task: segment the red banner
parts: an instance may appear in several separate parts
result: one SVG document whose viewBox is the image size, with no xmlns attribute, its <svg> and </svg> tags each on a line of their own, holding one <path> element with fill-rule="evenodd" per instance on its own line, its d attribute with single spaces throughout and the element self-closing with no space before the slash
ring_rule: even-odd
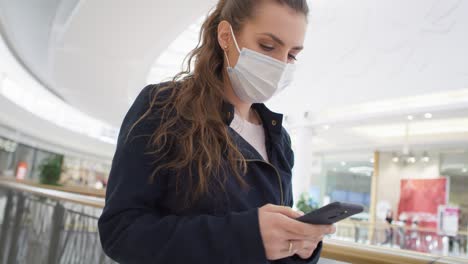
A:
<svg viewBox="0 0 468 264">
<path fill-rule="evenodd" d="M 399 215 L 404 212 L 408 214 L 419 213 L 427 213 L 436 216 L 439 205 L 445 205 L 447 196 L 446 192 L 447 180 L 446 178 L 438 178 L 436 179 L 407 179 L 401 180 L 401 189 L 400 200 L 398 208 L 398 213 Z"/>
<path fill-rule="evenodd" d="M 442 242 L 436 232 L 428 232 L 418 231 L 419 228 L 437 229 L 437 223 L 438 209 L 439 205 L 445 205 L 447 201 L 447 178 L 438 178 L 436 179 L 411 179 L 401 180 L 401 188 L 400 199 L 398 209 L 398 216 L 400 220 L 404 220 L 407 226 L 415 229 L 408 230 L 405 235 L 406 239 L 404 248 L 425 252 L 430 252 L 433 250 L 440 250 Z M 430 236 L 431 238 L 430 242 L 426 238 Z M 437 243 L 433 245 L 429 243 L 436 242 Z"/>
</svg>

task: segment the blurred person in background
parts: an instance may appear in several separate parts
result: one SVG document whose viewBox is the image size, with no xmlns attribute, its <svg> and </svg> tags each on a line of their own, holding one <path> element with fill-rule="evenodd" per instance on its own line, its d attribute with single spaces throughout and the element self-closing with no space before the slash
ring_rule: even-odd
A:
<svg viewBox="0 0 468 264">
<path fill-rule="evenodd" d="M 389 210 L 387 210 L 385 221 L 389 224 L 388 229 L 385 230 L 386 236 L 386 238 L 384 242 L 382 243 L 384 244 L 391 243 L 389 244 L 393 245 L 393 229 L 392 225 L 393 219 L 393 212 L 390 208 Z"/>
</svg>

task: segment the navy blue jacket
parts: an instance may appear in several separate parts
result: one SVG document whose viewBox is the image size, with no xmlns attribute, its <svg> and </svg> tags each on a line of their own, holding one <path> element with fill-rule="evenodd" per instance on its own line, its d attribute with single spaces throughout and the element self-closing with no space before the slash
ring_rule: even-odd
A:
<svg viewBox="0 0 468 264">
<path fill-rule="evenodd" d="M 240 186 L 234 176 L 228 177 L 224 192 L 207 195 L 188 208 L 180 211 L 177 202 L 174 177 L 169 174 L 158 175 L 152 184 L 148 183 L 149 177 L 157 164 L 151 164 L 151 156 L 144 153 L 149 138 L 156 128 L 158 122 L 144 119 L 131 131 L 128 142 L 124 142 L 129 128 L 147 109 L 151 95 L 159 85 L 149 85 L 142 90 L 124 118 L 119 134 L 116 151 L 112 163 L 106 194 L 106 203 L 98 224 L 101 243 L 106 254 L 117 262 L 124 263 L 157 263 L 180 264 L 195 263 L 240 263 L 244 264 L 287 263 L 317 263 L 323 242 L 320 242 L 311 259 L 303 260 L 298 255 L 271 262 L 267 260 L 259 228 L 258 208 L 268 203 L 279 205 L 293 206 L 291 182 L 291 171 L 294 161 L 290 138 L 282 124 L 282 115 L 272 112 L 263 104 L 252 104 L 260 115 L 264 125 L 267 151 L 269 162 L 265 161 L 257 151 L 229 126 L 234 116 L 234 106 L 224 100 L 221 110 L 230 134 L 246 159 L 248 168 L 245 179 L 251 188 L 245 189 Z"/>
</svg>

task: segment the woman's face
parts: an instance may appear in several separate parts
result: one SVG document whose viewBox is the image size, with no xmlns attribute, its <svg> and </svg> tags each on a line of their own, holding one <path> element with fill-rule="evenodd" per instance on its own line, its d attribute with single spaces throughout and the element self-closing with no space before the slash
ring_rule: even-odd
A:
<svg viewBox="0 0 468 264">
<path fill-rule="evenodd" d="M 287 63 L 294 63 L 298 58 L 303 46 L 307 24 L 305 15 L 297 12 L 286 5 L 282 5 L 274 1 L 261 1 L 264 2 L 255 8 L 253 17 L 245 21 L 241 28 L 240 32 L 236 32 L 235 36 L 240 49 L 244 47 L 253 50 L 271 57 L 277 60 Z M 232 67 L 237 63 L 239 54 L 234 43 L 230 29 L 230 24 L 226 21 L 222 21 L 218 29 L 219 42 L 222 48 L 228 47 L 226 52 Z"/>
</svg>

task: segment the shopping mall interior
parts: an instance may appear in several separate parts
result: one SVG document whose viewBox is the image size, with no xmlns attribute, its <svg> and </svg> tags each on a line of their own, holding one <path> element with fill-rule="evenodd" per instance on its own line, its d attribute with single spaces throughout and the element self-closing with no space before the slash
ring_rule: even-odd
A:
<svg viewBox="0 0 468 264">
<path fill-rule="evenodd" d="M 335 201 L 364 205 L 363 212 L 336 223 L 337 232 L 324 238 L 320 263 L 468 263 L 468 0 L 384 0 L 378 1 L 308 0 L 310 11 L 304 49 L 297 58 L 295 78 L 291 85 L 265 103 L 273 111 L 283 114 L 283 126 L 289 132 L 295 160 L 292 175 L 293 208 L 308 212 Z M 123 118 L 144 86 L 169 80 L 180 71 L 187 54 L 196 47 L 203 22 L 218 0 L 182 1 L 158 1 L 0 0 L 0 263 L 115 263 L 101 248 L 97 223 L 105 202 L 105 194 Z"/>
</svg>

